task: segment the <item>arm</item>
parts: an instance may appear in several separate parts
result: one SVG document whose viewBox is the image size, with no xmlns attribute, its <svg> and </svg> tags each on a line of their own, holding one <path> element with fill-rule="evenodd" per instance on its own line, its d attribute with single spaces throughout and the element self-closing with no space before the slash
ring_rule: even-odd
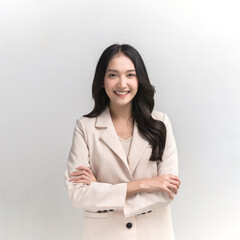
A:
<svg viewBox="0 0 240 240">
<path fill-rule="evenodd" d="M 155 192 L 151 193 L 144 192 L 140 189 L 137 194 L 131 196 L 126 198 L 124 209 L 124 213 L 125 217 L 129 217 L 157 208 L 161 208 L 165 207 L 171 203 L 173 199 L 170 199 L 167 193 L 162 191 Z M 166 113 L 163 121 L 166 124 L 167 132 L 166 144 L 162 160 L 158 165 L 158 171 L 157 175 L 159 176 L 165 174 L 172 174 L 178 176 L 178 158 L 176 145 L 170 121 Z"/>
<path fill-rule="evenodd" d="M 94 211 L 107 209 L 112 208 L 119 210 L 123 210 L 125 200 L 127 191 L 127 183 L 112 184 L 106 183 L 92 182 L 89 186 L 84 183 L 74 183 L 70 181 L 70 174 L 75 171 L 78 166 L 83 166 L 90 167 L 89 160 L 89 155 L 84 126 L 79 118 L 76 123 L 73 136 L 71 149 L 68 157 L 67 164 L 65 172 L 65 182 L 70 200 L 71 200 L 74 207 L 81 208 L 85 208 Z"/>
<path fill-rule="evenodd" d="M 126 198 L 130 197 L 131 196 L 144 191 L 143 187 L 142 186 L 142 180 L 138 180 L 136 181 L 128 182 L 127 185 L 127 193 Z"/>
</svg>

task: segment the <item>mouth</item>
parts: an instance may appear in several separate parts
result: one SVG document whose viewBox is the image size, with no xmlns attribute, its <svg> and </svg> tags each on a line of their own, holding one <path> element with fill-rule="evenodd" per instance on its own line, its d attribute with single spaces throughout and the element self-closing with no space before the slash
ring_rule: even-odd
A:
<svg viewBox="0 0 240 240">
<path fill-rule="evenodd" d="M 127 95 L 130 91 L 114 91 L 114 93 L 118 96 L 123 97 Z"/>
</svg>

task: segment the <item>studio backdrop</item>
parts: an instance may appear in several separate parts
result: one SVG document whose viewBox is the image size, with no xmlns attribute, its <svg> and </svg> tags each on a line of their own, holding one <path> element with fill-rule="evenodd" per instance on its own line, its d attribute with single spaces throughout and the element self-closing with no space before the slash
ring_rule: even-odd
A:
<svg viewBox="0 0 240 240">
<path fill-rule="evenodd" d="M 74 126 L 77 118 L 89 112 L 92 108 L 91 86 L 96 65 L 102 51 L 108 46 L 115 43 L 128 43 L 139 51 L 146 65 L 151 82 L 155 87 L 155 110 L 167 113 L 171 121 L 178 149 L 180 188 L 172 204 L 172 212 L 173 224 L 176 240 L 240 240 L 240 207 L 239 203 L 240 193 L 239 183 L 240 155 L 240 118 L 239 69 L 240 63 L 239 2 L 232 0 L 172 1 L 136 0 L 129 1 L 123 0 L 81 0 L 77 1 L 55 0 L 42 1 L 34 0 L 0 0 L 0 7 L 0 144 L 1 177 L 0 184 L 0 239 L 13 240 L 54 240 L 79 239 L 82 229 L 82 210 L 73 207 L 68 197 L 64 181 L 64 172 L 72 141 Z"/>
</svg>

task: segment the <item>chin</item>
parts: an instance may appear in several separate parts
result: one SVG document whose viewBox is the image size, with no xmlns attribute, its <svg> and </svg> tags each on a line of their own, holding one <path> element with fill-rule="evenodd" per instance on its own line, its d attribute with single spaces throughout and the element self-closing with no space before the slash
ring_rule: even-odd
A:
<svg viewBox="0 0 240 240">
<path fill-rule="evenodd" d="M 130 102 L 122 103 L 113 103 L 116 105 L 120 107 L 125 107 L 123 106 L 131 105 L 131 100 Z"/>
</svg>

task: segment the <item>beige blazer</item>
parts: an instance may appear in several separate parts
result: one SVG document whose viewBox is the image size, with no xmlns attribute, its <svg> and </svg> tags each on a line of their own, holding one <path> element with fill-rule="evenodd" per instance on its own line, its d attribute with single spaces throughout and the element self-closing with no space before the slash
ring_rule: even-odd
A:
<svg viewBox="0 0 240 240">
<path fill-rule="evenodd" d="M 173 174 L 178 176 L 178 159 L 176 145 L 170 121 L 166 113 L 155 111 L 152 112 L 152 117 L 165 123 L 167 130 L 166 146 L 163 155 L 163 161 L 149 161 L 152 149 L 149 143 L 141 135 L 136 122 L 134 125 L 132 141 L 128 158 L 128 162 L 123 148 L 119 140 L 109 112 L 108 105 L 98 117 L 92 118 L 83 117 L 77 118 L 72 141 L 72 146 L 68 158 L 65 173 L 65 181 L 69 197 L 74 207 L 83 209 L 84 216 L 82 240 L 87 240 L 156 240 L 174 240 L 170 203 L 172 202 L 167 193 L 162 191 L 151 193 L 142 192 L 126 198 L 127 190 L 127 183 L 136 180 L 154 177 L 165 174 Z M 75 183 L 69 182 L 69 175 L 79 166 L 89 166 L 97 180 L 89 185 L 82 183 Z"/>
</svg>

